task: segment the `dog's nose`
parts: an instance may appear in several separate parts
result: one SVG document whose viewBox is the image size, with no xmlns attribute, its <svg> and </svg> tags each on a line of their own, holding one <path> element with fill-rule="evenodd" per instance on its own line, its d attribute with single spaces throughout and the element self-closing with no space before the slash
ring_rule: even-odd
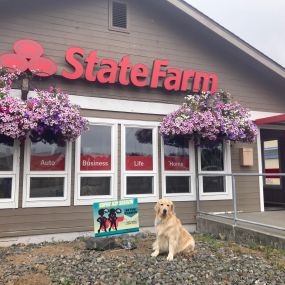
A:
<svg viewBox="0 0 285 285">
<path fill-rule="evenodd" d="M 168 212 L 167 211 L 166 209 L 163 209 L 163 213 L 164 215 Z"/>
</svg>

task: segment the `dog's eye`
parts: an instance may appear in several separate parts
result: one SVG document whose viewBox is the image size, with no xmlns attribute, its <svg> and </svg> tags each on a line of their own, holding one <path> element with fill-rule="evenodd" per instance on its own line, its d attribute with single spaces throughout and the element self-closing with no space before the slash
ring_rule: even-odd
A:
<svg viewBox="0 0 285 285">
<path fill-rule="evenodd" d="M 159 204 L 162 206 L 163 206 L 163 204 Z"/>
<path fill-rule="evenodd" d="M 166 206 L 169 207 L 169 205 Z"/>
</svg>

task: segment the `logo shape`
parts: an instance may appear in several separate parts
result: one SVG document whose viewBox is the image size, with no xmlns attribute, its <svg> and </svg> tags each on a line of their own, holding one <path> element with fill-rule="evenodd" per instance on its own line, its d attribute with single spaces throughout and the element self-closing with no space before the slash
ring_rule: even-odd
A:
<svg viewBox="0 0 285 285">
<path fill-rule="evenodd" d="M 42 56 L 44 52 L 44 50 L 40 43 L 30 39 L 22 39 L 15 42 L 13 46 L 15 53 L 9 53 L 0 55 L 0 66 L 6 67 L 11 71 L 18 70 L 22 73 L 28 69 L 35 75 L 42 77 L 47 77 L 52 75 L 56 73 L 57 66 L 55 62 L 48 58 Z"/>
</svg>

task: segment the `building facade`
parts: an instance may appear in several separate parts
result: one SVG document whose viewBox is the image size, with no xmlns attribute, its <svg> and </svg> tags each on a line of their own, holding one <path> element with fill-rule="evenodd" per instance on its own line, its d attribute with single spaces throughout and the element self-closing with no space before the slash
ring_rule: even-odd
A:
<svg viewBox="0 0 285 285">
<path fill-rule="evenodd" d="M 140 226 L 152 226 L 154 218 L 153 205 L 160 197 L 168 197 L 175 202 L 176 212 L 184 224 L 195 224 L 196 208 L 196 182 L 200 187 L 199 199 L 203 211 L 219 212 L 232 211 L 232 186 L 230 177 L 225 178 L 223 174 L 231 172 L 283 172 L 285 158 L 283 154 L 284 128 L 280 119 L 272 123 L 261 122 L 257 143 L 252 145 L 223 143 L 211 148 L 201 148 L 198 152 L 198 164 L 195 168 L 194 146 L 191 142 L 181 141 L 171 144 L 159 135 L 159 125 L 163 117 L 182 103 L 184 97 L 194 91 L 213 91 L 223 89 L 231 93 L 235 100 L 252 110 L 253 119 L 258 119 L 283 114 L 285 104 L 284 90 L 285 84 L 285 72 L 283 68 L 184 2 L 171 0 L 145 1 L 111 1 L 103 0 L 89 1 L 9 1 L 1 1 L 0 50 L 0 61 L 16 60 L 15 53 L 27 51 L 26 57 L 32 77 L 29 82 L 29 96 L 35 96 L 34 89 L 55 86 L 70 94 L 71 101 L 81 106 L 82 115 L 90 120 L 90 128 L 74 143 L 68 143 L 64 146 L 25 142 L 1 143 L 0 196 L 0 238 L 48 234 L 93 231 L 92 202 L 133 197 L 139 197 Z M 238 210 L 243 211 L 263 211 L 265 202 L 285 204 L 285 191 L 280 177 L 269 176 L 264 179 L 256 177 L 241 177 L 237 178 Z M 247 165 L 239 155 L 248 149 L 252 152 L 252 162 Z M 23 92 L 19 81 L 14 87 L 12 95 L 21 97 Z M 196 173 L 218 174 L 214 177 L 201 177 L 196 181 Z"/>
</svg>

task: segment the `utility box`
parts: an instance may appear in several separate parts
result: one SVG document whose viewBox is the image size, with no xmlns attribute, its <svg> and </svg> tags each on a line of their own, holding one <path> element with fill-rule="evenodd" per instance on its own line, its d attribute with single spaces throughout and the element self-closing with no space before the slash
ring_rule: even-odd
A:
<svg viewBox="0 0 285 285">
<path fill-rule="evenodd" d="M 253 166 L 253 148 L 241 148 L 239 149 L 240 157 L 240 166 L 247 166 L 245 167 Z"/>
</svg>

